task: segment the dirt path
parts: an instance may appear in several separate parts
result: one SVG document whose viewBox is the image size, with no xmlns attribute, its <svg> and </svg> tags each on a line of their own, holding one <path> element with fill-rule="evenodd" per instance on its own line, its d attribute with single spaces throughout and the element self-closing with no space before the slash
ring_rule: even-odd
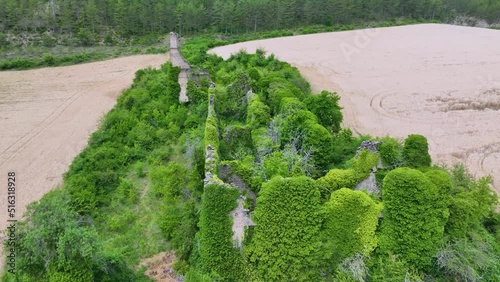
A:
<svg viewBox="0 0 500 282">
<path fill-rule="evenodd" d="M 10 171 L 16 172 L 16 218 L 20 219 L 27 204 L 38 200 L 46 193 L 61 183 L 63 174 L 68 168 L 73 159 L 87 144 L 88 137 L 95 131 L 102 116 L 111 109 L 122 90 L 130 86 L 135 73 L 139 69 L 150 66 L 157 67 L 166 61 L 167 55 L 141 55 L 73 66 L 49 68 L 25 71 L 16 71 L 0 72 L 0 126 L 2 138 L 0 140 L 0 172 L 2 184 L 7 182 L 6 174 Z M 7 227 L 7 189 L 0 189 L 0 229 Z"/>
<path fill-rule="evenodd" d="M 428 137 L 431 154 L 435 163 L 450 164 L 463 161 L 475 176 L 493 175 L 495 189 L 500 193 L 500 109 L 500 31 L 487 29 L 431 24 L 297 36 L 247 42 L 215 48 L 211 51 L 225 58 L 243 48 L 250 52 L 262 48 L 297 67 L 316 91 L 323 90 L 337 91 L 341 97 L 341 104 L 344 108 L 344 125 L 362 133 L 377 136 L 389 135 L 402 138 L 412 133 L 422 134 Z"/>
</svg>

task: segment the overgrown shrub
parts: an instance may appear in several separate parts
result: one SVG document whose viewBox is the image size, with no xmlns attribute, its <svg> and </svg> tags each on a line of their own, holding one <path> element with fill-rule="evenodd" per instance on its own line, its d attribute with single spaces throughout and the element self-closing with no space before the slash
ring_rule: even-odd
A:
<svg viewBox="0 0 500 282">
<path fill-rule="evenodd" d="M 485 272 L 492 271 L 496 266 L 496 278 L 499 278 L 499 255 L 493 249 L 491 245 L 485 242 L 483 238 L 478 238 L 466 239 L 464 238 L 447 244 L 442 248 L 436 256 L 437 257 L 436 261 L 438 266 L 443 269 L 447 276 L 460 281 L 483 281 Z"/>
<path fill-rule="evenodd" d="M 258 157 L 260 160 L 263 156 L 267 155 L 273 151 L 273 149 L 277 149 L 279 145 L 280 144 L 273 144 L 273 142 L 272 138 L 269 133 L 267 128 L 263 127 L 252 130 L 251 134 L 253 146 L 255 149 Z"/>
<path fill-rule="evenodd" d="M 346 188 L 342 188 L 333 192 L 329 201 L 325 203 L 326 212 L 324 230 L 322 234 L 323 246 L 324 253 L 323 258 L 327 266 L 328 272 L 333 272 L 338 264 L 349 257 L 353 256 L 357 253 L 367 256 L 377 247 L 378 239 L 375 233 L 378 223 L 378 216 L 382 209 L 381 205 L 374 202 L 365 192 L 359 191 L 354 191 Z"/>
<path fill-rule="evenodd" d="M 402 153 L 403 159 L 405 161 L 405 165 L 414 168 L 423 167 L 427 167 L 431 165 L 431 158 L 428 151 L 428 146 L 427 139 L 421 135 L 413 134 L 408 136 L 405 140 Z"/>
<path fill-rule="evenodd" d="M 382 195 L 384 206 L 383 219 L 381 227 L 381 250 L 386 253 L 398 254 L 406 261 L 419 269 L 424 269 L 431 266 L 433 257 L 437 252 L 442 243 L 444 232 L 444 222 L 443 217 L 446 213 L 447 209 L 437 188 L 422 172 L 408 168 L 398 168 L 388 173 L 384 180 Z"/>
<path fill-rule="evenodd" d="M 17 255 L 16 268 L 17 272 L 21 273 L 34 280 L 44 278 L 50 281 L 88 281 L 93 279 L 93 264 L 103 267 L 102 255 L 99 250 L 98 236 L 95 229 L 86 218 L 81 216 L 71 207 L 69 196 L 61 190 L 56 190 L 44 196 L 42 200 L 29 205 L 26 216 L 30 223 L 21 223 L 16 230 L 18 240 L 16 246 Z"/>
<path fill-rule="evenodd" d="M 236 199 L 240 193 L 235 189 L 226 187 L 221 185 L 212 184 L 206 186 L 203 195 L 198 226 L 200 230 L 199 242 L 200 246 L 199 250 L 203 268 L 208 273 L 213 272 L 224 281 L 240 281 L 244 278 L 242 258 L 237 249 L 233 248 L 232 235 L 232 220 L 228 213 L 236 207 Z"/>
<path fill-rule="evenodd" d="M 250 245 L 246 250 L 250 262 L 255 265 L 257 272 L 261 279 L 271 281 L 315 281 L 319 280 L 318 265 L 318 234 L 321 223 L 320 194 L 316 185 L 312 179 L 306 177 L 288 178 L 276 177 L 264 184 L 259 194 L 255 211 L 254 220 L 257 225 Z"/>
<path fill-rule="evenodd" d="M 165 166 L 161 165 L 151 167 L 150 171 L 148 175 L 152 185 L 152 192 L 156 194 L 157 197 L 163 197 L 169 201 L 174 201 L 180 197 L 182 191 L 187 185 L 187 173 L 185 168 L 181 164 L 174 162 L 170 162 Z"/>
<path fill-rule="evenodd" d="M 316 182 L 319 188 L 321 193 L 322 199 L 326 201 L 330 198 L 331 193 L 342 188 L 346 188 L 353 189 L 357 186 L 356 176 L 356 172 L 352 169 L 343 170 L 337 169 L 332 169 L 324 176 L 316 180 Z"/>
<path fill-rule="evenodd" d="M 207 97 L 207 93 L 208 94 L 206 89 L 197 87 L 195 83 L 194 82 L 190 80 L 187 85 L 187 95 L 190 102 L 190 103 L 194 103 L 196 104 L 202 102 L 206 102 Z"/>
<path fill-rule="evenodd" d="M 225 127 L 222 133 L 219 151 L 222 159 L 240 159 L 244 156 L 252 153 L 253 147 L 252 141 L 251 132 L 250 128 L 243 126 L 239 124 L 232 124 Z"/>
<path fill-rule="evenodd" d="M 369 136 L 364 136 L 354 137 L 352 131 L 349 129 L 342 129 L 340 132 L 334 135 L 331 149 L 332 157 L 332 162 L 336 165 L 344 164 L 348 160 L 354 156 L 362 141 L 371 139 Z"/>
<path fill-rule="evenodd" d="M 57 41 L 56 39 L 51 36 L 47 34 L 43 34 L 42 37 L 42 45 L 46 47 L 54 47 L 56 45 Z"/>
<path fill-rule="evenodd" d="M 217 150 L 219 147 L 219 139 L 217 127 L 217 122 L 215 118 L 213 117 L 208 117 L 206 122 L 205 129 L 205 144 L 206 146 L 210 145 Z"/>
<path fill-rule="evenodd" d="M 89 30 L 84 28 L 80 28 L 76 36 L 77 36 L 80 45 L 81 44 L 83 46 L 90 46 L 94 45 L 94 35 Z"/>
<path fill-rule="evenodd" d="M 7 35 L 5 33 L 1 32 L 0 33 L 0 48 L 4 48 L 9 46 L 10 44 L 7 39 Z"/>
<path fill-rule="evenodd" d="M 449 207 L 450 215 L 445 228 L 446 234 L 454 238 L 465 238 L 470 230 L 478 230 L 482 229 L 482 222 L 493 214 L 498 204 L 498 197 L 489 187 L 491 180 L 489 177 L 481 178 L 474 182 L 472 177 L 465 169 L 462 164 L 461 166 L 455 166 L 452 171 L 452 184 L 453 186 L 449 200 Z"/>
<path fill-rule="evenodd" d="M 359 152 L 357 157 L 351 160 L 350 164 L 356 175 L 356 181 L 359 183 L 367 178 L 377 165 L 378 164 L 379 154 L 370 152 L 370 151 L 366 149 Z"/>
<path fill-rule="evenodd" d="M 255 129 L 267 126 L 271 119 L 269 107 L 260 101 L 259 97 L 257 95 L 253 95 L 250 99 L 250 102 L 248 108 L 248 113 L 246 118 L 246 122 L 250 128 Z"/>
<path fill-rule="evenodd" d="M 381 158 L 382 164 L 390 169 L 394 169 L 403 165 L 403 161 L 402 152 L 403 147 L 401 143 L 397 140 L 393 138 L 389 137 L 385 137 L 380 140 L 382 142 L 378 145 L 378 149 Z"/>
<path fill-rule="evenodd" d="M 259 172 L 259 169 L 252 156 L 245 156 L 241 161 L 235 160 L 227 161 L 223 161 L 221 164 L 229 166 L 232 173 L 240 177 L 243 181 L 245 185 L 249 187 L 252 191 L 256 193 L 259 191 L 264 180 L 263 179 Z"/>
<path fill-rule="evenodd" d="M 342 109 L 338 104 L 340 97 L 335 93 L 328 92 L 323 90 L 320 94 L 307 97 L 304 102 L 309 110 L 315 114 L 318 118 L 318 122 L 327 129 L 333 134 L 339 132 L 341 128 L 341 124 L 343 120 Z"/>
</svg>

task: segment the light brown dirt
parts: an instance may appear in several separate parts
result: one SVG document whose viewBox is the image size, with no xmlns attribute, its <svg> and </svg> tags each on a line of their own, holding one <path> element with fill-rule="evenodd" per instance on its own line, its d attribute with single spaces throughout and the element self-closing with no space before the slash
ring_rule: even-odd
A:
<svg viewBox="0 0 500 282">
<path fill-rule="evenodd" d="M 149 66 L 157 67 L 166 62 L 167 55 L 139 55 L 80 65 L 21 71 L 0 72 L 0 128 L 1 132 L 0 147 L 0 175 L 2 186 L 0 190 L 0 229 L 3 230 L 7 225 L 7 173 L 13 170 L 16 174 L 16 218 L 20 219 L 27 204 L 38 200 L 46 193 L 60 184 L 64 173 L 74 158 L 84 148 L 91 133 L 95 131 L 102 116 L 112 108 L 121 91 L 130 86 L 136 71 Z"/>
<path fill-rule="evenodd" d="M 162 252 L 152 257 L 141 261 L 140 266 L 145 266 L 147 269 L 145 275 L 151 278 L 156 282 L 175 282 L 180 281 L 175 274 L 173 268 L 173 264 L 175 261 L 175 255 L 173 252 L 165 253 L 167 252 Z"/>
<path fill-rule="evenodd" d="M 215 48 L 213 52 L 225 58 L 241 49 L 253 52 L 258 48 L 262 48 L 297 67 L 305 78 L 309 80 L 314 91 L 318 92 L 323 89 L 338 92 L 341 97 L 341 104 L 344 108 L 344 124 L 358 132 L 375 136 L 389 135 L 404 138 L 409 134 L 418 133 L 428 137 L 431 154 L 435 163 L 449 164 L 463 162 L 475 176 L 492 175 L 496 191 L 500 193 L 500 51 L 500 31 L 486 29 L 433 24 L 418 25 L 309 35 L 254 41 Z"/>
</svg>

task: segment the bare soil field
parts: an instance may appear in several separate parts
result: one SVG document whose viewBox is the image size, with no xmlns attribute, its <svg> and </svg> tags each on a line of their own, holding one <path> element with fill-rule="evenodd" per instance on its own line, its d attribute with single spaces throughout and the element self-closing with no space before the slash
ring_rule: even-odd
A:
<svg viewBox="0 0 500 282">
<path fill-rule="evenodd" d="M 166 62 L 168 55 L 139 55 L 80 65 L 21 71 L 0 72 L 0 128 L 2 136 L 0 140 L 0 169 L 1 181 L 6 185 L 8 172 L 12 171 L 16 172 L 16 218 L 20 219 L 27 204 L 40 199 L 43 195 L 61 183 L 63 174 L 68 168 L 74 158 L 86 145 L 90 134 L 96 130 L 100 120 L 114 105 L 121 91 L 130 86 L 137 70 L 150 66 L 157 67 Z M 0 229 L 3 230 L 7 225 L 7 188 L 0 189 Z"/>
<path fill-rule="evenodd" d="M 297 67 L 310 83 L 315 92 L 322 90 L 336 91 L 341 97 L 341 104 L 344 108 L 344 125 L 360 133 L 378 136 L 390 135 L 401 139 L 414 132 L 427 137 L 434 163 L 450 164 L 463 162 L 475 176 L 492 175 L 494 189 L 500 194 L 500 31 L 487 29 L 435 24 L 416 25 L 308 35 L 253 41 L 215 48 L 210 51 L 225 58 L 242 49 L 253 54 L 258 47 Z"/>
</svg>

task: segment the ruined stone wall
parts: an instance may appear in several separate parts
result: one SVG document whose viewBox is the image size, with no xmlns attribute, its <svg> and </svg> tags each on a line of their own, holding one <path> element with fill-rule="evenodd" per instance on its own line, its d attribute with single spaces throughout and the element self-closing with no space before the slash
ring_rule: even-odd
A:
<svg viewBox="0 0 500 282">
<path fill-rule="evenodd" d="M 364 189 L 378 196 L 381 196 L 381 191 L 377 185 L 375 175 L 377 168 L 381 163 L 380 156 L 378 162 L 380 164 L 373 168 L 371 173 L 370 173 L 369 177 L 364 180 L 356 186 L 355 190 L 362 190 Z M 376 141 L 366 140 L 361 143 L 356 153 L 356 159 L 359 153 L 363 150 L 368 150 L 372 153 L 378 153 L 378 145 L 382 142 Z"/>
<path fill-rule="evenodd" d="M 204 185 L 215 184 L 224 184 L 217 176 L 218 167 L 219 163 L 218 148 L 219 141 L 218 136 L 218 127 L 215 112 L 214 106 L 215 100 L 215 89 L 209 89 L 209 102 L 207 118 L 205 128 L 205 174 Z"/>
<path fill-rule="evenodd" d="M 179 74 L 179 82 L 181 89 L 179 97 L 179 102 L 188 102 L 187 91 L 187 83 L 190 77 L 191 68 L 187 61 L 182 57 L 179 51 L 179 43 L 177 34 L 173 32 L 170 32 L 170 59 L 171 63 L 175 66 L 180 67 L 181 70 Z"/>
<path fill-rule="evenodd" d="M 173 32 L 170 32 L 170 48 L 173 49 L 178 49 L 178 42 L 177 33 Z"/>
<path fill-rule="evenodd" d="M 218 134 L 218 126 L 216 118 L 215 105 L 215 90 L 214 85 L 210 85 L 208 101 L 209 104 L 206 124 L 205 129 L 205 172 L 204 185 L 217 184 L 225 186 L 229 189 L 245 189 L 242 187 L 238 187 L 235 182 L 226 183 L 218 177 L 219 166 L 220 162 L 218 152 L 219 143 Z M 232 237 L 235 248 L 242 248 L 242 244 L 246 227 L 255 225 L 250 218 L 249 214 L 249 210 L 244 208 L 244 203 L 246 199 L 243 195 L 237 198 L 237 206 L 229 215 L 233 220 L 233 224 L 232 229 L 233 233 Z M 224 173 L 225 169 L 222 168 L 223 173 L 221 174 L 227 174 L 227 171 Z M 239 183 L 243 183 L 240 178 Z"/>
</svg>

